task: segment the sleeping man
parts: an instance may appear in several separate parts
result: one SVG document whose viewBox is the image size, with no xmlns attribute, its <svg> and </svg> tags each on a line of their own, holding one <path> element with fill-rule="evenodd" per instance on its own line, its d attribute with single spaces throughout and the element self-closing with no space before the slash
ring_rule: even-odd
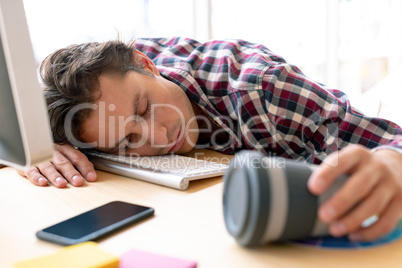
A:
<svg viewBox="0 0 402 268">
<path fill-rule="evenodd" d="M 171 39 L 139 39 L 134 43 L 126 44 L 119 41 L 74 45 L 58 50 L 47 57 L 42 64 L 40 70 L 43 81 L 56 151 L 53 161 L 19 172 L 34 184 L 40 186 L 51 184 L 61 188 L 69 184 L 79 186 L 97 179 L 93 166 L 77 148 L 92 148 L 109 153 L 141 156 L 188 152 L 194 148 L 207 148 L 226 154 L 233 154 L 244 149 L 260 151 L 267 155 L 289 158 L 320 164 L 309 180 L 308 187 L 313 194 L 322 194 L 339 175 L 346 173 L 350 175 L 346 184 L 329 200 L 319 208 L 319 216 L 322 221 L 330 224 L 330 233 L 335 236 L 349 235 L 351 239 L 364 241 L 376 239 L 392 230 L 401 216 L 402 198 L 402 129 L 394 123 L 383 119 L 367 117 L 352 107 L 344 93 L 327 87 L 308 78 L 297 68 L 263 46 L 239 40 L 200 43 L 192 39 L 175 38 Z M 378 215 L 379 221 L 367 228 L 361 228 L 361 222 L 373 215 Z"/>
</svg>

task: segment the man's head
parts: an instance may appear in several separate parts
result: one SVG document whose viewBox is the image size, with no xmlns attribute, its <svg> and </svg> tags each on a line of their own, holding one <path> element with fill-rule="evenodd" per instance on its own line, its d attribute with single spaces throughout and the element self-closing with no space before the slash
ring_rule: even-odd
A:
<svg viewBox="0 0 402 268">
<path fill-rule="evenodd" d="M 152 61 L 140 52 L 135 50 L 133 44 L 128 44 L 118 41 L 111 41 L 103 43 L 90 43 L 70 46 L 59 50 L 48 56 L 39 68 L 44 85 L 53 136 L 56 143 L 69 143 L 79 147 L 86 143 L 85 148 L 89 145 L 107 152 L 146 155 L 164 154 L 170 152 L 185 152 L 194 147 L 198 137 L 198 127 L 191 104 L 183 91 L 175 84 L 160 76 L 158 71 Z"/>
</svg>

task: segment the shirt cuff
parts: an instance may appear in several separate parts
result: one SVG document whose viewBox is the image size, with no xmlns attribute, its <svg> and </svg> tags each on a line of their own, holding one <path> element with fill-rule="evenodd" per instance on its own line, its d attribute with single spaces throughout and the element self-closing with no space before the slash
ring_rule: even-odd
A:
<svg viewBox="0 0 402 268">
<path fill-rule="evenodd" d="M 397 147 L 390 145 L 383 145 L 372 149 L 373 152 L 381 150 L 386 149 L 392 150 L 400 153 L 401 155 L 402 153 L 402 148 Z"/>
</svg>

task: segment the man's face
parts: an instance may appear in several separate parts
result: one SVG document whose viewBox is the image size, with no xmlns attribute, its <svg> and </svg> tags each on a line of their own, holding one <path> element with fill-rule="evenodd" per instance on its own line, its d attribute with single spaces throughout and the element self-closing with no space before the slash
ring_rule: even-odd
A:
<svg viewBox="0 0 402 268">
<path fill-rule="evenodd" d="M 190 151 L 196 144 L 198 137 L 198 126 L 191 103 L 180 87 L 157 74 L 153 76 L 133 71 L 129 71 L 123 76 L 108 74 L 102 74 L 99 79 L 101 97 L 95 103 L 95 108 L 83 124 L 83 131 L 80 137 L 84 142 L 92 143 L 100 150 L 111 153 L 140 156 L 151 155 L 160 155 L 170 153 L 184 153 Z"/>
</svg>

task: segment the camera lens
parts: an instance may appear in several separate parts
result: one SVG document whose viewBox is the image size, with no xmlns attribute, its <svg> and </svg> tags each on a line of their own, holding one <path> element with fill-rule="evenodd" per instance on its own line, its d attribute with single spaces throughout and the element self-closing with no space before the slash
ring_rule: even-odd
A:
<svg viewBox="0 0 402 268">
<path fill-rule="evenodd" d="M 327 192 L 320 196 L 316 196 L 310 193 L 307 187 L 307 181 L 316 166 L 302 162 L 274 157 L 267 157 L 256 151 L 242 151 L 235 156 L 224 176 L 224 182 L 223 205 L 225 224 L 228 231 L 236 240 L 240 244 L 244 246 L 252 246 L 264 244 L 269 242 L 304 238 L 311 236 L 319 236 L 328 234 L 328 227 L 317 218 L 317 210 L 320 204 L 326 201 L 346 180 L 346 176 L 339 177 Z"/>
</svg>

